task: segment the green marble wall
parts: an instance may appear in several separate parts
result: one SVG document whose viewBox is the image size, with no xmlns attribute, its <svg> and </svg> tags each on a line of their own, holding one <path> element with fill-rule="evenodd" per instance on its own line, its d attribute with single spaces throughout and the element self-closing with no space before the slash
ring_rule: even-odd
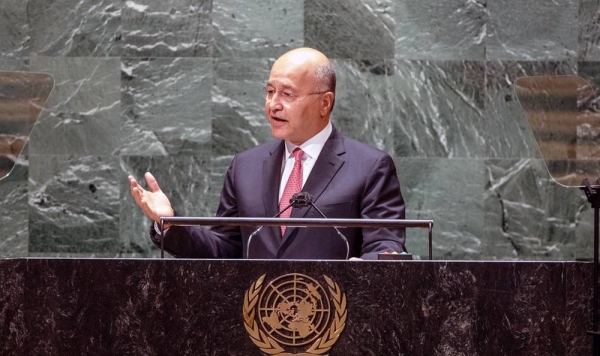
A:
<svg viewBox="0 0 600 356">
<path fill-rule="evenodd" d="M 434 258 L 442 259 L 571 260 L 591 257 L 592 214 L 581 192 L 552 183 L 512 88 L 516 78 L 526 75 L 577 74 L 600 85 L 599 4 L 589 0 L 526 1 L 344 0 L 265 1 L 213 0 L 190 1 L 38 0 L 3 0 L 0 18 L 0 70 L 48 72 L 55 77 L 55 88 L 31 135 L 28 147 L 11 181 L 0 181 L 0 256 L 62 256 L 155 257 L 158 253 L 147 237 L 148 223 L 129 196 L 126 174 L 152 171 L 182 214 L 205 216 L 214 215 L 225 169 L 235 153 L 270 139 L 269 128 L 264 116 L 261 91 L 274 58 L 294 47 L 311 46 L 325 52 L 334 62 L 339 82 L 333 122 L 343 133 L 389 152 L 396 161 L 410 219 L 434 219 Z M 418 256 L 427 254 L 426 232 L 409 230 L 406 247 Z"/>
</svg>

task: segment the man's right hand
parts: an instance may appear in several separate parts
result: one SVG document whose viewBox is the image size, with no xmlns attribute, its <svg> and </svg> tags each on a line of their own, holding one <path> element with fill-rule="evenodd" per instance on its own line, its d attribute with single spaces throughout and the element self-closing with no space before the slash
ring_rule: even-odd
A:
<svg viewBox="0 0 600 356">
<path fill-rule="evenodd" d="M 160 217 L 164 217 L 175 216 L 170 202 L 166 195 L 162 191 L 153 175 L 148 172 L 145 175 L 146 182 L 150 190 L 145 190 L 132 175 L 128 176 L 131 194 L 137 203 L 148 217 L 159 224 L 160 224 Z"/>
</svg>

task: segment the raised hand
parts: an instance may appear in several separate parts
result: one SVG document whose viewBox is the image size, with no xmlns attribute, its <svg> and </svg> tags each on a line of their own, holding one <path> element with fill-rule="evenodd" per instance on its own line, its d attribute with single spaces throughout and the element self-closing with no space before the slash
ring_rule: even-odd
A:
<svg viewBox="0 0 600 356">
<path fill-rule="evenodd" d="M 146 172 L 145 177 L 149 190 L 145 190 L 132 175 L 128 176 L 131 194 L 137 203 L 148 217 L 158 223 L 160 223 L 160 217 L 164 217 L 173 216 L 174 214 L 171 204 L 167 196 L 163 193 L 152 173 Z"/>
</svg>

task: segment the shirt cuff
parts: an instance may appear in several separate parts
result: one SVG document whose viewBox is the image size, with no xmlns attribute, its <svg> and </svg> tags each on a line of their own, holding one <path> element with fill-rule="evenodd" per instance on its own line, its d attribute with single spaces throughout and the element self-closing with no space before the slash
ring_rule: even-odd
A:
<svg viewBox="0 0 600 356">
<path fill-rule="evenodd" d="M 156 222 L 154 222 L 154 228 L 157 234 L 157 235 L 161 236 L 161 233 L 160 228 Z M 164 230 L 165 233 L 170 229 L 168 228 Z"/>
</svg>

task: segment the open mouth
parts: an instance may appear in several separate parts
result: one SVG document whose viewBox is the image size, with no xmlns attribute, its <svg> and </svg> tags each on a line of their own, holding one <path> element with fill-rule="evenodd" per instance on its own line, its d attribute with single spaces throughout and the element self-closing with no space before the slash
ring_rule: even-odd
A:
<svg viewBox="0 0 600 356">
<path fill-rule="evenodd" d="M 273 121 L 280 122 L 287 122 L 287 120 L 280 118 L 272 116 L 271 118 Z"/>
</svg>

